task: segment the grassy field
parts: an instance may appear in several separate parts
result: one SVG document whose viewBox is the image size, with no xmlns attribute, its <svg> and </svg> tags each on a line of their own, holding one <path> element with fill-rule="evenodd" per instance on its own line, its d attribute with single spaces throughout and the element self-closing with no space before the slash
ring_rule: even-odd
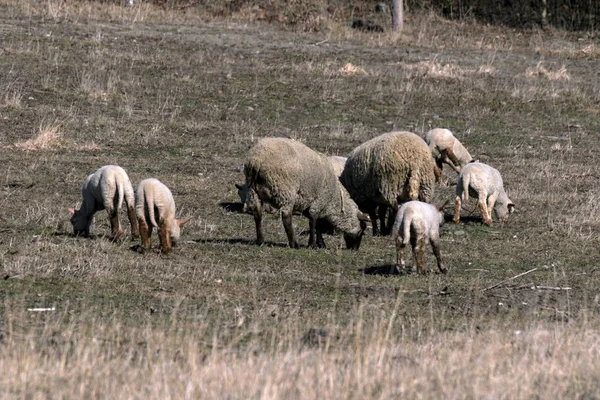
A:
<svg viewBox="0 0 600 400">
<path fill-rule="evenodd" d="M 322 21 L 317 34 L 256 22 L 250 9 L 224 20 L 193 10 L 164 10 L 144 4 L 129 9 L 107 4 L 68 1 L 0 0 L 0 262 L 3 279 L 0 283 L 0 396 L 8 398 L 399 398 L 600 398 L 599 289 L 600 172 L 595 162 L 600 159 L 600 41 L 593 34 L 556 31 L 524 31 L 445 21 L 431 15 L 412 15 L 402 36 L 359 33 L 339 23 Z M 499 169 L 517 210 L 508 222 L 484 226 L 474 200 L 464 206 L 462 224 L 442 227 L 442 253 L 451 269 L 449 275 L 391 275 L 396 250 L 390 238 L 366 236 L 359 252 L 345 251 L 340 237 L 326 237 L 328 250 L 289 249 L 280 219 L 272 215 L 265 220 L 266 245 L 256 247 L 253 217 L 226 210 L 221 204 L 239 202 L 234 184 L 243 182 L 242 168 L 247 151 L 261 136 L 291 137 L 327 154 L 344 155 L 369 138 L 396 129 L 422 134 L 434 127 L 450 128 L 475 157 Z M 133 183 L 155 176 L 171 187 L 181 216 L 194 218 L 184 228 L 181 243 L 170 256 L 132 252 L 135 242 L 111 243 L 107 213 L 98 212 L 91 239 L 72 237 L 67 208 L 79 205 L 83 180 L 99 167 L 113 162 L 125 167 Z M 435 200 L 453 199 L 456 174 L 444 171 L 448 185 L 436 188 Z M 294 217 L 297 232 L 308 229 L 306 218 Z M 427 249 L 428 266 L 435 271 L 434 256 Z"/>
</svg>

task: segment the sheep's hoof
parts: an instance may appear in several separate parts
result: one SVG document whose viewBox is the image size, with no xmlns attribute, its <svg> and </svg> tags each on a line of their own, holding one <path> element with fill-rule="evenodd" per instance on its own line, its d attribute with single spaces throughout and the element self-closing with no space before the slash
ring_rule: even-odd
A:
<svg viewBox="0 0 600 400">
<path fill-rule="evenodd" d="M 440 267 L 439 270 L 439 272 L 443 274 L 447 274 L 448 272 L 448 268 L 444 267 Z"/>
</svg>

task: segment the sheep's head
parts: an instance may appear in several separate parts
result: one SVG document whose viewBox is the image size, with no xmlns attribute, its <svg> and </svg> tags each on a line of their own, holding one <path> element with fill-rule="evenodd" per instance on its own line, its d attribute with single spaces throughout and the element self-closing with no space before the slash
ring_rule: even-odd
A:
<svg viewBox="0 0 600 400">
<path fill-rule="evenodd" d="M 438 223 L 440 227 L 444 225 L 445 219 L 444 208 L 449 201 L 450 200 L 446 200 L 443 202 L 437 203 L 435 206 L 438 212 Z"/>
<path fill-rule="evenodd" d="M 494 207 L 494 211 L 498 220 L 502 221 L 506 221 L 510 215 L 515 211 L 515 205 L 507 196 L 506 200 L 502 201 L 499 198 Z"/>
<path fill-rule="evenodd" d="M 171 225 L 171 231 L 170 233 L 172 245 L 176 245 L 180 237 L 181 231 L 181 226 L 188 222 L 191 218 L 192 217 L 190 217 L 180 220 L 178 220 L 174 219 Z"/>
<path fill-rule="evenodd" d="M 345 233 L 344 237 L 347 249 L 354 250 L 358 250 L 360 246 L 364 233 L 367 227 L 367 222 L 371 222 L 370 218 L 367 214 L 360 212 L 362 211 L 357 211 L 357 217 L 359 221 L 360 230 L 355 234 Z"/>
<path fill-rule="evenodd" d="M 69 208 L 68 210 L 71 215 L 70 221 L 73 227 L 74 235 L 78 236 L 80 235 L 85 236 L 89 236 L 89 229 L 91 222 L 91 217 L 88 217 L 85 213 L 80 210 L 76 210 L 73 208 Z"/>
</svg>

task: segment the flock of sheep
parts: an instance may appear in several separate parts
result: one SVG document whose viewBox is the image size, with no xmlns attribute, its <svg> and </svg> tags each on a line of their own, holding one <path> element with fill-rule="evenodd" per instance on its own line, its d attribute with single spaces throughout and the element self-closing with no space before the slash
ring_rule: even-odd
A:
<svg viewBox="0 0 600 400">
<path fill-rule="evenodd" d="M 441 181 L 442 166 L 445 162 L 458 173 L 453 221 L 459 224 L 461 205 L 470 195 L 477 196 L 484 224 L 492 224 L 492 211 L 503 221 L 516 208 L 505 192 L 501 175 L 496 169 L 472 159 L 471 155 L 448 129 L 435 129 L 426 133 L 425 140 L 411 132 L 390 132 L 371 139 L 354 149 L 347 158 L 335 156 L 328 157 L 294 140 L 283 138 L 262 138 L 251 148 L 244 166 L 245 184 L 237 186 L 244 211 L 253 213 L 258 244 L 263 244 L 262 214 L 280 212 L 290 248 L 298 248 L 292 221 L 293 214 L 301 214 L 309 219 L 309 247 L 325 247 L 323 233 L 342 232 L 348 249 L 358 250 L 368 222 L 372 224 L 373 235 L 392 235 L 396 244 L 398 268 L 405 269 L 404 249 L 410 242 L 418 273 L 425 274 L 427 270 L 424 260 L 424 249 L 428 240 L 436 257 L 439 270 L 444 274 L 448 270 L 442 261 L 439 240 L 439 228 L 444 220 L 443 208 L 445 204 L 430 205 L 436 183 Z M 79 210 L 70 209 L 74 234 L 87 236 L 96 211 L 106 209 L 110 219 L 112 238 L 117 239 L 124 235 L 117 216 L 125 199 L 133 238 L 141 237 L 142 251 L 150 251 L 152 229 L 157 228 L 162 252 L 168 253 L 180 235 L 180 227 L 190 219 L 176 220 L 174 199 L 169 189 L 155 178 L 141 181 L 135 193 L 126 172 L 119 166 L 109 165 L 101 168 L 87 178 L 82 188 L 83 202 Z"/>
</svg>

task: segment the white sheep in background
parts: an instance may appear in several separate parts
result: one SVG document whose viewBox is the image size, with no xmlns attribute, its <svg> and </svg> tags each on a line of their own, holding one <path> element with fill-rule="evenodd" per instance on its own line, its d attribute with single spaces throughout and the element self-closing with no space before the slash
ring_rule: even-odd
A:
<svg viewBox="0 0 600 400">
<path fill-rule="evenodd" d="M 482 214 L 484 223 L 488 225 L 492 225 L 492 210 L 494 211 L 498 219 L 502 221 L 506 220 L 509 214 L 513 213 L 515 209 L 515 205 L 508 197 L 503 187 L 503 181 L 499 171 L 490 166 L 480 162 L 471 162 L 463 167 L 459 175 L 456 190 L 456 202 L 453 221 L 458 224 L 460 220 L 461 201 L 467 201 L 470 195 L 478 197 L 478 204 Z"/>
<path fill-rule="evenodd" d="M 283 138 L 263 138 L 250 151 L 244 169 L 248 191 L 244 208 L 252 210 L 256 226 L 257 241 L 260 245 L 265 240 L 262 231 L 262 217 L 263 203 L 269 204 L 280 211 L 290 247 L 298 248 L 292 223 L 293 212 L 301 213 L 309 219 L 310 232 L 309 247 L 325 247 L 320 231 L 317 227 L 317 221 L 325 221 L 343 233 L 347 248 L 358 249 L 369 217 L 361 213 L 339 181 L 331 162 L 327 157 L 294 140 Z M 315 242 L 315 232 L 317 237 Z"/>
<path fill-rule="evenodd" d="M 424 252 L 427 241 L 431 244 L 435 256 L 437 260 L 438 268 L 440 272 L 445 273 L 448 271 L 442 260 L 440 248 L 439 231 L 439 227 L 443 225 L 444 219 L 443 207 L 446 203 L 436 206 L 426 203 L 418 201 L 411 201 L 403 204 L 399 209 L 393 227 L 392 235 L 396 245 L 397 255 L 397 268 L 401 269 L 405 269 L 405 261 L 403 255 L 404 247 L 411 242 L 413 257 L 419 274 L 423 274 L 427 273 L 427 268 L 424 257 Z"/>
<path fill-rule="evenodd" d="M 414 200 L 429 201 L 433 194 L 435 186 L 434 164 L 430 150 L 422 138 L 411 132 L 391 132 L 376 137 L 360 145 L 350 153 L 340 179 L 354 200 L 362 211 L 369 213 L 373 226 L 373 235 L 379 235 L 376 218 L 378 212 L 381 223 L 381 231 L 384 235 L 389 233 L 395 218 L 399 203 Z M 386 228 L 384 220 L 388 207 L 391 212 Z"/>
<path fill-rule="evenodd" d="M 71 219 L 75 235 L 80 235 L 89 236 L 90 228 L 95 213 L 100 210 L 106 209 L 110 220 L 111 228 L 111 239 L 118 239 L 122 236 L 124 232 L 120 224 L 118 215 L 124 199 L 127 206 L 129 220 L 131 225 L 132 238 L 136 238 L 139 234 L 134 207 L 134 193 L 132 185 L 124 169 L 115 165 L 107 165 L 100 168 L 94 173 L 88 176 L 82 187 L 82 193 L 83 201 L 80 209 L 68 208 L 72 216 Z"/>
<path fill-rule="evenodd" d="M 435 171 L 436 181 L 440 182 L 444 162 L 452 167 L 459 174 L 462 166 L 472 161 L 471 155 L 458 139 L 454 137 L 451 131 L 447 129 L 436 128 L 428 132 L 425 136 L 425 141 L 429 147 L 436 165 Z"/>
<path fill-rule="evenodd" d="M 139 223 L 142 249 L 147 252 L 151 247 L 151 236 L 153 228 L 158 228 L 160 245 L 162 253 L 167 253 L 171 251 L 173 244 L 176 243 L 180 236 L 180 227 L 191 219 L 175 220 L 176 210 L 175 203 L 171 191 L 163 183 L 158 180 L 153 178 L 143 180 L 139 184 L 136 193 L 136 212 Z"/>
</svg>

